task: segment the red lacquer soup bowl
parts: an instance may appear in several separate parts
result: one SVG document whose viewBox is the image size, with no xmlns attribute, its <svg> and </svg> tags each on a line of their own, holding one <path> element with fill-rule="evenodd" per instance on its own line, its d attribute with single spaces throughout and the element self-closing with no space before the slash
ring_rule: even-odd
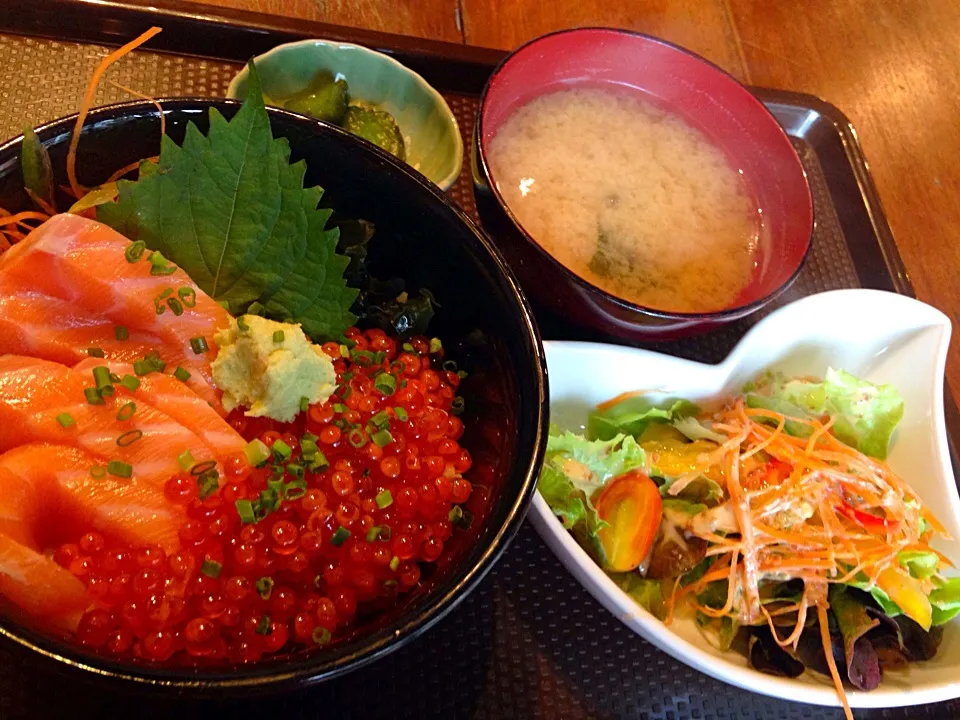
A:
<svg viewBox="0 0 960 720">
<path fill-rule="evenodd" d="M 733 77 L 695 54 L 656 38 L 617 29 L 585 28 L 557 32 L 531 41 L 508 56 L 491 76 L 484 91 L 475 138 L 475 193 L 481 218 L 495 238 L 537 309 L 609 336 L 631 340 L 654 339 L 695 333 L 744 317 L 773 300 L 795 280 L 810 248 L 813 225 L 812 200 L 805 172 L 787 135 L 764 105 Z M 553 258 L 522 226 L 500 192 L 489 161 L 491 141 L 514 111 L 540 96 L 563 89 L 606 86 L 619 92 L 634 92 L 699 129 L 726 154 L 732 166 L 742 172 L 764 224 L 752 280 L 731 306 L 709 313 L 670 312 L 642 306 L 613 295 L 583 279 Z"/>
</svg>

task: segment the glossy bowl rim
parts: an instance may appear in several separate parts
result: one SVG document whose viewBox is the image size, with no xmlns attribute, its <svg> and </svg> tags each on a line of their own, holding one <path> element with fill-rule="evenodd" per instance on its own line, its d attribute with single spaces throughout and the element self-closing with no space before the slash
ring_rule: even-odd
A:
<svg viewBox="0 0 960 720">
<path fill-rule="evenodd" d="M 576 287 L 600 298 L 607 303 L 632 313 L 669 321 L 686 322 L 690 325 L 730 321 L 746 316 L 773 301 L 792 285 L 806 263 L 812 247 L 816 220 L 808 175 L 788 135 L 772 113 L 748 88 L 730 73 L 697 53 L 677 44 L 649 34 L 626 29 L 601 26 L 587 26 L 557 30 L 534 38 L 520 45 L 503 58 L 491 73 L 481 95 L 473 139 L 478 167 L 486 187 L 481 190 L 491 192 L 498 206 L 506 215 L 527 244 L 533 247 L 539 255 Z M 637 304 L 612 294 L 581 277 L 554 258 L 522 225 L 502 196 L 493 177 L 482 138 L 484 118 L 491 86 L 497 77 L 515 56 L 543 40 L 561 35 L 583 33 L 609 33 L 639 38 L 683 53 L 713 69 L 743 89 L 750 100 L 776 128 L 790 150 L 803 179 L 810 222 L 804 251 L 795 269 L 780 285 L 768 293 L 748 303 L 716 311 L 688 313 L 662 310 Z M 617 323 L 644 327 L 643 323 L 630 319 L 620 319 Z"/>
<path fill-rule="evenodd" d="M 200 693 L 225 690 L 245 690 L 249 692 L 272 692 L 324 682 L 364 667 L 411 642 L 435 625 L 476 589 L 517 533 L 533 501 L 539 470 L 546 448 L 549 394 L 545 351 L 530 305 L 502 254 L 486 233 L 430 180 L 386 151 L 336 126 L 270 106 L 268 113 L 288 118 L 298 124 L 338 136 L 373 154 L 410 180 L 425 189 L 466 227 L 489 256 L 491 266 L 486 270 L 501 281 L 509 297 L 516 303 L 534 367 L 531 398 L 536 425 L 531 437 L 532 455 L 521 470 L 520 492 L 508 508 L 503 522 L 475 562 L 451 578 L 435 600 L 399 626 L 390 625 L 377 629 L 372 640 L 359 637 L 349 641 L 350 651 L 342 657 L 321 661 L 321 654 L 244 668 L 232 666 L 201 672 L 180 668 L 173 669 L 116 661 L 83 651 L 67 642 L 0 615 L 0 637 L 57 664 L 103 679 L 125 682 L 141 688 L 168 689 Z M 157 102 L 166 114 L 178 111 L 204 112 L 212 108 L 239 107 L 243 104 L 238 100 L 177 96 L 148 101 L 127 101 L 94 108 L 88 113 L 85 124 L 117 115 L 158 115 Z M 33 128 L 40 138 L 51 132 L 58 139 L 71 133 L 78 114 L 68 115 Z M 24 141 L 22 134 L 0 143 L 0 157 L 11 152 Z M 0 172 L 9 171 L 10 161 L 0 165 Z"/>
<path fill-rule="evenodd" d="M 441 178 L 435 179 L 427 178 L 445 191 L 450 189 L 457 180 L 462 172 L 464 156 L 464 146 L 463 139 L 456 116 L 443 96 L 418 73 L 389 55 L 355 43 L 337 41 L 320 38 L 310 38 L 280 44 L 252 58 L 255 64 L 262 61 L 273 61 L 274 57 L 306 46 L 325 46 L 333 48 L 346 48 L 375 57 L 394 67 L 403 73 L 412 77 L 418 85 L 422 86 L 444 116 L 445 120 L 453 129 L 454 149 L 453 170 Z M 248 74 L 248 68 L 245 64 L 242 69 L 235 74 L 228 85 L 226 98 L 233 100 L 243 100 L 239 96 L 237 89 L 241 81 L 245 80 Z M 302 116 L 322 123 L 307 115 Z M 290 114 L 303 115 L 286 110 Z"/>
</svg>

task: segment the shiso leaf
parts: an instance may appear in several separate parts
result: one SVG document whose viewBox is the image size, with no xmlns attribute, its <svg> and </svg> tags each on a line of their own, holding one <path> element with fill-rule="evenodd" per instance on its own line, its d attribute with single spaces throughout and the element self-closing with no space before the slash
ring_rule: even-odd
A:
<svg viewBox="0 0 960 720">
<path fill-rule="evenodd" d="M 178 264 L 211 298 L 225 304 L 234 315 L 243 314 L 254 301 L 262 305 L 271 318 L 296 321 L 315 342 L 336 339 L 357 319 L 349 310 L 358 293 L 347 286 L 343 276 L 349 259 L 336 254 L 338 230 L 325 228 L 330 212 L 316 208 L 323 191 L 319 188 L 304 188 L 305 162 L 290 163 L 289 142 L 273 138 L 258 76 L 251 62 L 247 97 L 238 113 L 228 122 L 216 109 L 210 109 L 210 128 L 206 137 L 190 122 L 182 147 L 164 135 L 156 169 L 134 181 L 118 181 L 119 201 L 98 207 L 98 219 Z"/>
</svg>

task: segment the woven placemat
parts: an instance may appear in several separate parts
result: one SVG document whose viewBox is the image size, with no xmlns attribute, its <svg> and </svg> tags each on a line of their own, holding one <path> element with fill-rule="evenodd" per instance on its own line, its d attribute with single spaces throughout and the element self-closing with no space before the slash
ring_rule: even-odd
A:
<svg viewBox="0 0 960 720">
<path fill-rule="evenodd" d="M 487 580 L 444 621 L 407 647 L 347 677 L 290 695 L 261 699 L 224 698 L 215 702 L 186 701 L 173 696 L 144 698 L 113 693 L 70 676 L 51 677 L 34 667 L 30 658 L 0 648 L 0 720 L 27 718 L 254 718 L 473 718 L 478 720 L 508 718 L 636 718 L 644 720 L 800 720 L 843 717 L 840 711 L 766 698 L 720 683 L 677 662 L 627 630 L 574 581 L 530 527 L 526 525 Z M 75 112 L 90 74 L 108 50 L 104 47 L 0 35 L 0 66 L 5 69 L 0 91 L 0 138 L 18 134 L 24 125 L 35 125 Z M 237 64 L 141 52 L 130 55 L 110 71 L 97 94 L 98 105 L 132 98 L 112 81 L 150 96 L 223 96 Z M 795 142 L 812 184 L 817 222 L 813 250 L 799 278 L 777 305 L 817 291 L 858 286 L 856 270 L 839 226 L 816 155 L 800 140 Z M 756 317 L 707 336 L 657 345 L 656 349 L 709 362 L 720 361 Z M 859 718 L 960 718 L 960 702 L 903 709 L 857 712 Z M 477 98 L 447 95 L 466 139 L 471 137 Z M 449 194 L 471 215 L 476 215 L 468 167 Z M 545 337 L 590 337 L 547 318 L 541 318 Z"/>
</svg>

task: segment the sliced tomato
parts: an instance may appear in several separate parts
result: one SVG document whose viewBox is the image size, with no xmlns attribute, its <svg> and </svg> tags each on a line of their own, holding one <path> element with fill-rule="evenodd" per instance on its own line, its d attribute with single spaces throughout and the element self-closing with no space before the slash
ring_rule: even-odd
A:
<svg viewBox="0 0 960 720">
<path fill-rule="evenodd" d="M 754 491 L 762 489 L 767 487 L 779 485 L 789 478 L 792 471 L 791 465 L 776 458 L 770 458 L 767 462 L 754 470 L 744 479 L 743 485 L 747 490 Z"/>
<path fill-rule="evenodd" d="M 841 514 L 859 524 L 866 529 L 871 531 L 880 533 L 885 532 L 895 532 L 899 527 L 899 521 L 890 519 L 857 509 L 850 505 L 845 501 L 841 500 L 836 506 L 836 510 Z"/>
<path fill-rule="evenodd" d="M 605 555 L 607 569 L 624 572 L 636 569 L 647 556 L 657 536 L 662 514 L 662 503 L 658 486 L 645 473 L 634 470 L 610 480 L 594 501 L 599 516 L 608 525 L 599 531 L 599 539 Z"/>
</svg>

